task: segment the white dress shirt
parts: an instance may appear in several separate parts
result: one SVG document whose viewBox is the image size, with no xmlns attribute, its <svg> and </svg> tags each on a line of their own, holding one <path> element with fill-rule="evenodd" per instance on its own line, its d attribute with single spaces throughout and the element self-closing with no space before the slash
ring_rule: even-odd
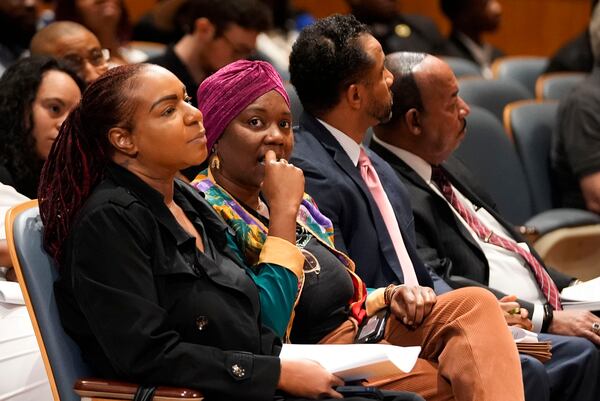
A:
<svg viewBox="0 0 600 401">
<path fill-rule="evenodd" d="M 349 157 L 355 166 L 358 166 L 361 145 L 356 142 L 349 136 L 344 133 L 338 129 L 332 126 L 320 119 L 317 119 L 334 137 L 337 141 L 342 147 L 345 152 Z"/>
<path fill-rule="evenodd" d="M 431 181 L 432 169 L 430 164 L 418 156 L 405 150 L 386 143 L 373 136 L 373 140 L 397 156 L 415 171 L 440 198 L 450 205 L 451 210 L 471 235 L 481 249 L 488 261 L 489 269 L 489 287 L 503 292 L 507 294 L 513 294 L 524 300 L 534 303 L 534 313 L 530 318 L 537 333 L 541 330 L 544 315 L 543 304 L 547 301 L 540 289 L 534 274 L 523 258 L 516 253 L 503 248 L 481 240 L 469 225 L 449 203 L 435 184 Z M 456 188 L 452 185 L 453 190 L 461 203 L 479 219 L 481 223 L 496 234 L 514 241 L 500 223 L 483 207 L 477 207 Z M 529 252 L 530 250 L 526 243 L 521 242 L 517 244 Z"/>
</svg>

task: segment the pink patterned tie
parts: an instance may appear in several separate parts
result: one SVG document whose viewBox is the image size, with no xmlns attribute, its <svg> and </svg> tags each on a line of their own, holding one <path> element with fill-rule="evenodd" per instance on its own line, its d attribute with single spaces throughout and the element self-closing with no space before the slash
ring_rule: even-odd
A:
<svg viewBox="0 0 600 401">
<path fill-rule="evenodd" d="M 408 253 L 401 234 L 395 214 L 387 196 L 382 186 L 378 176 L 366 152 L 361 147 L 358 164 L 360 170 L 361 176 L 369 189 L 376 203 L 385 223 L 388 232 L 390 236 L 402 270 L 404 278 L 404 284 L 413 286 L 419 285 L 413 265 Z"/>
<path fill-rule="evenodd" d="M 545 297 L 555 310 L 561 310 L 562 306 L 560 302 L 559 293 L 558 289 L 546 271 L 532 254 L 521 247 L 515 241 L 498 236 L 480 221 L 478 217 L 465 207 L 457 197 L 446 174 L 441 167 L 433 167 L 432 172 L 432 180 L 438 187 L 444 196 L 452 206 L 469 225 L 481 240 L 503 248 L 518 254 L 525 260 L 532 271 Z"/>
</svg>

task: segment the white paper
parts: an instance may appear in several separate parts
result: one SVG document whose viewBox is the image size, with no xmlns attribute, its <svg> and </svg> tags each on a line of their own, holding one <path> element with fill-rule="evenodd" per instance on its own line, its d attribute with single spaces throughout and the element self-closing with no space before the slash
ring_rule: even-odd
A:
<svg viewBox="0 0 600 401">
<path fill-rule="evenodd" d="M 509 326 L 509 330 L 511 331 L 515 343 L 537 343 L 539 342 L 537 334 L 522 328 L 514 326 Z"/>
<path fill-rule="evenodd" d="M 561 291 L 561 297 L 563 301 L 577 301 L 596 302 L 600 302 L 600 277 L 572 286 L 566 287 Z"/>
<path fill-rule="evenodd" d="M 402 372 L 410 372 L 415 364 L 421 349 L 417 346 L 411 347 L 402 347 L 385 344 L 348 344 L 324 345 L 284 344 L 280 355 L 281 359 L 309 359 L 320 363 L 325 369 L 346 381 L 351 381 Z"/>
<path fill-rule="evenodd" d="M 18 283 L 14 282 L 4 281 L 0 281 L 0 302 L 5 303 L 16 304 L 21 305 L 25 305 L 24 299 L 20 288 Z"/>
</svg>

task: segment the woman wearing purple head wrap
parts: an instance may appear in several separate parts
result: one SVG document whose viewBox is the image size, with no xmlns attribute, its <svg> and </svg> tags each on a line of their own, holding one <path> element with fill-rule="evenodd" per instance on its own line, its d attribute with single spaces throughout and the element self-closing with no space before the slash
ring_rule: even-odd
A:
<svg viewBox="0 0 600 401">
<path fill-rule="evenodd" d="M 202 83 L 198 91 L 198 105 L 204 116 L 208 147 L 211 152 L 208 169 L 198 175 L 192 184 L 204 194 L 205 198 L 235 232 L 235 250 L 249 268 L 248 273 L 254 280 L 259 290 L 262 322 L 287 340 L 297 343 L 351 343 L 362 320 L 379 312 L 387 312 L 394 286 L 373 291 L 368 297 L 364 283 L 354 273 L 354 262 L 334 248 L 332 223 L 320 213 L 311 198 L 304 193 L 303 172 L 287 162 L 293 147 L 289 100 L 278 75 L 269 64 L 262 62 L 238 61 L 218 71 Z M 399 378 L 394 375 L 374 382 L 393 389 L 405 387 L 407 376 Z M 395 338 L 393 328 L 384 340 L 396 344 L 404 344 Z"/>
</svg>

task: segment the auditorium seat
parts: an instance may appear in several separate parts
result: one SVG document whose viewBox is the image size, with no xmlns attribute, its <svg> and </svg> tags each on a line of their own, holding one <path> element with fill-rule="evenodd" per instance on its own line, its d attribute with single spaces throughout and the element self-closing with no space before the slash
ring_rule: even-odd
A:
<svg viewBox="0 0 600 401">
<path fill-rule="evenodd" d="M 36 199 L 14 207 L 7 212 L 6 221 L 7 242 L 10 254 L 34 329 L 41 352 L 53 397 L 55 401 L 77 401 L 84 398 L 89 401 L 113 399 L 118 400 L 132 399 L 139 386 L 133 384 L 89 378 L 81 380 L 80 377 L 91 377 L 93 371 L 82 359 L 78 346 L 63 330 L 53 292 L 53 284 L 58 275 L 58 271 L 51 258 L 44 250 L 42 244 L 43 230 Z M 182 400 L 197 401 L 203 398 L 197 390 L 174 388 L 158 387 L 152 400 L 159 401 L 171 401 Z"/>
<path fill-rule="evenodd" d="M 560 100 L 563 96 L 567 94 L 582 81 L 584 80 L 587 75 L 586 73 L 574 72 L 557 72 L 553 73 L 542 74 L 536 81 L 536 98 L 540 100 Z"/>
<path fill-rule="evenodd" d="M 478 77 L 482 76 L 480 67 L 475 63 L 469 60 L 463 58 L 457 57 L 453 57 L 445 56 L 440 58 L 447 63 L 450 67 L 454 73 L 457 78 L 471 76 Z"/>
<path fill-rule="evenodd" d="M 506 106 L 503 117 L 504 127 L 509 137 L 513 142 L 524 168 L 528 185 L 532 195 L 533 212 L 538 213 L 557 206 L 557 198 L 552 181 L 552 174 L 550 158 L 552 134 L 555 126 L 558 106 L 558 102 L 538 102 L 534 100 L 524 100 L 510 103 Z"/>
<path fill-rule="evenodd" d="M 497 118 L 499 123 L 502 121 L 504 108 L 508 103 L 520 100 L 532 98 L 528 91 L 519 83 L 511 80 L 499 79 L 490 80 L 482 78 L 463 78 L 459 80 L 459 96 L 470 106 L 479 106 L 489 111 Z"/>
<path fill-rule="evenodd" d="M 552 209 L 558 207 L 556 189 L 553 182 L 550 158 L 552 135 L 556 122 L 558 107 L 558 101 L 549 101 L 543 102 L 531 100 L 510 103 L 505 109 L 504 120 L 505 129 L 514 144 L 523 166 L 531 194 L 534 214 L 549 210 L 560 218 L 562 227 L 556 229 L 552 221 L 549 228 L 545 222 L 528 221 L 528 224 L 537 225 L 538 229 L 546 234 L 535 241 L 534 246 L 542 258 L 550 265 L 568 274 L 585 280 L 597 277 L 600 273 L 600 267 L 596 262 L 600 256 L 600 251 L 596 245 L 600 240 L 600 217 L 594 213 L 577 209 Z"/>
<path fill-rule="evenodd" d="M 492 65 L 492 72 L 495 79 L 510 79 L 520 83 L 530 92 L 531 98 L 535 93 L 535 87 L 537 78 L 544 72 L 548 64 L 548 58 L 544 57 L 528 56 L 505 56 L 495 60 Z"/>
</svg>

